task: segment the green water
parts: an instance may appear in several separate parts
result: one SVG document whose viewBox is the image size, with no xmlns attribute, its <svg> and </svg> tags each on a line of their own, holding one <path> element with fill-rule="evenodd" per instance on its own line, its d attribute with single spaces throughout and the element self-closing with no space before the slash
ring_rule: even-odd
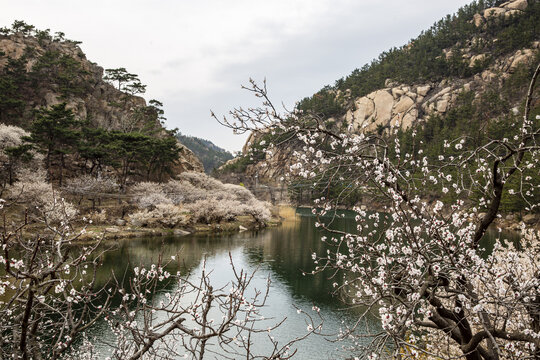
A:
<svg viewBox="0 0 540 360">
<path fill-rule="evenodd" d="M 212 270 L 211 279 L 215 284 L 224 285 L 232 278 L 229 256 L 230 252 L 236 268 L 242 268 L 250 272 L 257 270 L 252 286 L 264 290 L 268 276 L 272 281 L 268 301 L 263 313 L 264 317 L 277 320 L 286 319 L 284 323 L 271 334 L 283 343 L 307 332 L 307 323 L 304 315 L 297 313 L 295 306 L 313 314 L 312 306 L 318 306 L 324 319 L 323 333 L 335 336 L 322 337 L 313 335 L 294 346 L 298 351 L 294 359 L 325 359 L 344 358 L 347 354 L 342 348 L 351 344 L 346 342 L 337 344 L 329 340 L 334 339 L 343 324 L 353 324 L 355 319 L 354 313 L 342 309 L 342 305 L 332 294 L 332 283 L 337 281 L 324 274 L 304 275 L 314 269 L 311 253 L 325 250 L 324 243 L 320 240 L 321 234 L 314 226 L 315 220 L 307 211 L 300 211 L 304 216 L 299 215 L 280 226 L 256 232 L 246 232 L 229 235 L 189 236 L 180 237 L 127 239 L 119 242 L 118 247 L 106 253 L 98 274 L 99 282 L 104 283 L 109 279 L 111 273 L 129 275 L 134 266 L 155 264 L 160 254 L 167 260 L 174 255 L 180 262 L 167 268 L 172 274 L 178 271 L 195 276 L 201 272 L 203 259 L 206 258 L 206 270 Z M 102 323 L 93 328 L 89 334 L 94 340 L 103 355 L 108 354 L 108 348 L 100 339 L 110 340 L 110 334 L 106 324 Z M 334 223 L 337 228 L 350 230 L 354 227 L 352 218 L 348 216 Z M 255 346 L 255 352 L 263 354 L 269 345 L 267 341 L 262 341 Z"/>
<path fill-rule="evenodd" d="M 352 310 L 343 310 L 340 302 L 332 294 L 333 288 L 332 283 L 341 281 L 337 279 L 330 279 L 328 274 L 307 275 L 314 267 L 311 256 L 313 252 L 322 253 L 326 251 L 326 246 L 320 239 L 322 234 L 314 225 L 316 220 L 307 209 L 298 209 L 296 217 L 285 222 L 282 226 L 255 232 L 246 232 L 230 235 L 192 236 L 181 237 L 128 239 L 120 242 L 117 248 L 106 254 L 98 278 L 103 282 L 109 279 L 111 272 L 118 274 L 129 273 L 134 266 L 155 264 L 160 254 L 166 259 L 175 256 L 182 261 L 167 268 L 172 273 L 178 271 L 195 276 L 200 273 L 203 259 L 206 258 L 206 268 L 213 271 L 211 278 L 215 284 L 224 285 L 232 278 L 229 262 L 229 252 L 237 268 L 253 271 L 257 270 L 253 285 L 256 289 L 265 289 L 267 276 L 272 280 L 268 305 L 264 310 L 265 317 L 272 317 L 278 320 L 286 318 L 285 323 L 272 334 L 277 340 L 287 341 L 306 332 L 306 324 L 304 316 L 297 313 L 295 306 L 310 312 L 313 305 L 318 306 L 324 319 L 323 331 L 328 334 L 336 334 L 344 324 L 353 324 L 357 317 Z M 338 344 L 327 340 L 335 337 L 312 336 L 295 345 L 298 351 L 294 359 L 325 359 L 346 358 L 349 354 L 341 348 L 352 344 L 346 342 Z M 354 212 L 340 212 L 344 217 L 336 218 L 332 224 L 333 228 L 350 232 L 355 232 Z M 109 338 L 110 334 L 105 324 L 98 324 L 91 332 L 91 337 L 95 337 L 102 354 L 108 353 L 108 347 L 101 343 L 100 339 Z M 487 248 L 493 241 L 494 233 L 490 233 L 484 242 Z M 263 341 L 254 348 L 259 352 L 264 352 L 266 346 Z"/>
</svg>

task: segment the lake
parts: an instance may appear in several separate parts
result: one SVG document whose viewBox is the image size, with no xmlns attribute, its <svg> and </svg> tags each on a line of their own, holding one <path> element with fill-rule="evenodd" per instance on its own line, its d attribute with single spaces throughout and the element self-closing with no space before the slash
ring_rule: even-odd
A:
<svg viewBox="0 0 540 360">
<path fill-rule="evenodd" d="M 313 314 L 312 307 L 317 305 L 324 320 L 323 330 L 325 334 L 337 334 L 344 324 L 353 324 L 355 320 L 354 312 L 343 310 L 338 300 L 332 296 L 332 283 L 340 280 L 330 279 L 324 274 L 311 275 L 302 273 L 312 271 L 314 266 L 311 254 L 326 249 L 325 245 L 320 239 L 322 233 L 314 227 L 315 219 L 307 209 L 300 209 L 295 216 L 289 218 L 280 226 L 253 232 L 247 231 L 235 234 L 174 237 L 162 237 L 119 240 L 119 247 L 106 253 L 98 275 L 104 283 L 113 270 L 116 274 L 130 273 L 133 266 L 148 265 L 157 262 L 160 252 L 165 260 L 173 256 L 181 260 L 179 264 L 166 269 L 172 273 L 177 271 L 194 276 L 201 273 L 203 259 L 206 258 L 206 270 L 212 270 L 211 279 L 216 285 L 225 285 L 232 277 L 229 257 L 230 253 L 236 267 L 252 272 L 257 270 L 252 286 L 258 289 L 265 289 L 267 278 L 271 279 L 269 298 L 263 314 L 267 318 L 274 318 L 274 322 L 286 318 L 285 323 L 271 333 L 277 340 L 284 342 L 307 332 L 307 323 L 304 315 L 298 313 L 295 306 Z M 298 351 L 294 359 L 326 359 L 343 358 L 348 353 L 342 348 L 352 344 L 331 342 L 336 336 L 325 337 L 312 335 L 294 346 Z M 107 345 L 100 344 L 100 338 L 110 339 L 110 332 L 103 322 L 94 327 L 89 335 L 95 338 L 101 354 L 105 355 L 109 353 Z M 347 212 L 345 218 L 338 219 L 333 225 L 340 229 L 352 231 L 354 224 L 353 213 Z M 257 345 L 255 352 L 264 353 L 266 342 Z"/>
<path fill-rule="evenodd" d="M 329 274 L 303 275 L 312 271 L 314 266 L 311 254 L 315 252 L 320 253 L 326 251 L 326 246 L 320 239 L 322 234 L 315 226 L 315 218 L 308 209 L 298 209 L 295 216 L 288 217 L 281 226 L 254 232 L 247 231 L 235 234 L 174 237 L 145 238 L 120 240 L 118 247 L 106 254 L 98 275 L 104 283 L 113 270 L 116 274 L 129 273 L 134 266 L 156 264 L 160 252 L 166 260 L 173 256 L 182 261 L 166 269 L 172 273 L 179 271 L 185 275 L 196 276 L 201 273 L 203 261 L 206 257 L 206 269 L 213 271 L 211 278 L 214 284 L 224 286 L 232 277 L 229 257 L 230 253 L 237 269 L 242 268 L 250 272 L 257 271 L 252 286 L 258 289 L 265 289 L 267 278 L 272 280 L 267 306 L 262 313 L 267 318 L 274 318 L 276 322 L 284 318 L 285 322 L 271 334 L 278 340 L 285 342 L 306 332 L 307 325 L 304 315 L 297 313 L 297 307 L 311 313 L 314 305 L 321 309 L 320 313 L 324 319 L 323 333 L 335 335 L 327 337 L 313 335 L 295 345 L 298 351 L 294 359 L 327 359 L 344 358 L 349 354 L 345 348 L 353 344 L 347 341 L 336 343 L 331 341 L 344 325 L 352 325 L 358 319 L 353 310 L 344 310 L 340 302 L 332 294 L 333 284 L 341 279 L 330 279 Z M 109 354 L 109 348 L 99 339 L 110 339 L 110 331 L 105 323 L 100 323 L 92 329 L 90 336 L 95 337 L 100 353 L 104 355 Z M 336 229 L 353 232 L 355 228 L 354 213 L 344 210 L 331 226 Z M 268 342 L 264 341 L 255 345 L 255 352 L 263 353 Z M 486 248 L 492 242 L 495 234 L 491 233 L 485 240 Z M 368 320 L 369 324 L 377 328 L 377 322 Z"/>
</svg>

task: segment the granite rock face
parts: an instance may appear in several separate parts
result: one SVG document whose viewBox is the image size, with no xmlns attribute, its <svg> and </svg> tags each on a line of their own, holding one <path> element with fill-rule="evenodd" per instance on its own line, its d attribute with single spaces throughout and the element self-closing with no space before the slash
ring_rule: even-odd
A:
<svg viewBox="0 0 540 360">
<path fill-rule="evenodd" d="M 37 109 L 66 102 L 68 108 L 72 109 L 78 119 L 88 119 L 93 126 L 111 130 L 131 131 L 137 118 L 136 110 L 145 108 L 147 104 L 144 98 L 125 93 L 119 90 L 111 84 L 103 80 L 104 69 L 96 64 L 88 60 L 76 42 L 68 41 L 39 40 L 33 37 L 14 34 L 14 35 L 0 35 L 0 71 L 6 66 L 9 59 L 24 61 L 26 72 L 30 73 L 44 54 L 52 54 L 55 60 L 63 57 L 76 64 L 76 70 L 73 81 L 80 85 L 81 90 L 68 96 L 62 93 L 60 84 L 52 77 L 50 82 L 42 83 L 24 98 L 25 108 L 22 116 L 21 123 L 30 124 L 33 120 L 33 112 Z M 175 171 L 203 171 L 202 164 L 189 149 L 180 144 L 181 151 Z M 155 136 L 163 136 L 164 132 L 158 132 Z M 156 127 L 161 127 L 160 123 L 156 120 Z"/>
</svg>

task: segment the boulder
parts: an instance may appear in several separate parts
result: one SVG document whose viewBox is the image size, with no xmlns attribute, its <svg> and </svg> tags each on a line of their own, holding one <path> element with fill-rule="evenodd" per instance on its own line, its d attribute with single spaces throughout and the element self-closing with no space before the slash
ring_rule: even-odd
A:
<svg viewBox="0 0 540 360">
<path fill-rule="evenodd" d="M 520 10 L 509 10 L 504 14 L 505 18 L 509 18 L 516 15 L 520 15 L 524 13 Z"/>
<path fill-rule="evenodd" d="M 361 97 L 363 98 L 358 99 L 356 103 L 356 110 L 354 114 L 355 118 L 358 120 L 363 122 L 366 118 L 370 117 L 374 112 L 375 110 L 375 106 L 373 102 L 373 101 L 366 97 Z"/>
<path fill-rule="evenodd" d="M 470 58 L 469 67 L 471 67 L 471 68 L 475 66 L 476 62 L 481 62 L 485 60 L 486 56 L 485 54 L 478 54 L 480 55 L 475 55 Z"/>
<path fill-rule="evenodd" d="M 475 14 L 473 17 L 473 22 L 476 27 L 480 27 L 485 21 L 482 15 L 478 14 Z"/>
<path fill-rule="evenodd" d="M 409 91 L 405 94 L 405 95 L 409 97 L 414 100 L 417 98 L 417 94 L 413 92 Z"/>
<path fill-rule="evenodd" d="M 386 79 L 385 82 L 385 87 L 389 88 L 391 87 L 395 87 L 397 84 L 394 80 L 390 79 Z"/>
<path fill-rule="evenodd" d="M 504 8 L 511 10 L 520 10 L 522 11 L 526 9 L 528 5 L 528 4 L 527 0 L 516 0 L 510 2 L 505 5 L 504 4 Z"/>
<path fill-rule="evenodd" d="M 126 220 L 122 219 L 116 219 L 115 222 L 116 225 L 119 226 L 124 226 L 126 224 Z"/>
<path fill-rule="evenodd" d="M 412 126 L 412 124 L 416 122 L 417 120 L 417 110 L 415 116 L 413 111 L 411 111 L 404 116 L 401 122 L 401 128 L 404 130 L 406 130 Z"/>
<path fill-rule="evenodd" d="M 448 100 L 441 100 L 437 102 L 436 108 L 439 113 L 444 113 L 447 111 L 448 105 Z"/>
<path fill-rule="evenodd" d="M 404 94 L 404 91 L 398 88 L 393 88 L 391 89 L 392 95 L 394 98 L 395 99 L 399 98 L 400 96 Z"/>
<path fill-rule="evenodd" d="M 426 96 L 429 91 L 430 91 L 431 87 L 430 85 L 426 85 L 422 86 L 418 86 L 416 91 L 418 95 L 422 96 Z"/>
<path fill-rule="evenodd" d="M 518 50 L 511 63 L 508 70 L 511 74 L 515 71 L 516 67 L 523 63 L 528 63 L 531 58 L 532 58 L 533 54 L 532 50 L 528 49 L 524 49 L 526 50 Z"/>
<path fill-rule="evenodd" d="M 393 113 L 396 114 L 400 114 L 405 112 L 411 108 L 414 104 L 413 100 L 407 96 L 403 96 L 398 103 L 395 104 L 393 108 Z"/>
<path fill-rule="evenodd" d="M 179 229 L 174 229 L 173 234 L 176 236 L 185 236 L 191 234 L 190 232 L 185 230 Z"/>
<path fill-rule="evenodd" d="M 433 99 L 436 99 L 443 96 L 443 95 L 447 94 L 452 91 L 452 87 L 451 86 L 447 86 L 449 87 L 446 87 L 442 90 L 437 93 L 437 94 L 433 96 Z"/>
<path fill-rule="evenodd" d="M 497 76 L 493 72 L 489 70 L 486 70 L 481 73 L 481 77 L 484 82 L 490 82 Z"/>
<path fill-rule="evenodd" d="M 497 18 L 506 12 L 506 9 L 497 7 L 492 7 L 494 8 L 489 8 L 485 10 L 484 11 L 483 16 L 484 14 L 484 18 L 488 19 L 493 18 Z"/>
<path fill-rule="evenodd" d="M 375 105 L 375 123 L 380 124 L 387 123 L 391 119 L 392 109 L 394 101 L 393 97 L 388 91 L 384 90 L 377 90 L 373 98 L 373 101 Z"/>
</svg>

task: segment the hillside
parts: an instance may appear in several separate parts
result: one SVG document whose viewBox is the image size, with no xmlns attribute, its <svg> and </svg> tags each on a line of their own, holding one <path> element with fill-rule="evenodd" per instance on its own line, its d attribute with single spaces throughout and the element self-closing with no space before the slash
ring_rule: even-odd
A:
<svg viewBox="0 0 540 360">
<path fill-rule="evenodd" d="M 540 1 L 515 0 L 506 2 L 498 1 L 483 1 L 475 2 L 442 19 L 404 46 L 383 53 L 373 62 L 353 71 L 349 76 L 336 81 L 335 85 L 325 87 L 314 95 L 299 102 L 298 109 L 318 118 L 328 126 L 343 132 L 376 133 L 388 137 L 399 136 L 403 152 L 412 151 L 415 143 L 423 142 L 428 146 L 427 156 L 435 157 L 439 154 L 445 138 L 474 134 L 476 143 L 504 131 L 510 122 L 522 113 L 524 97 L 534 68 L 540 61 Z M 294 162 L 295 142 L 288 142 L 287 147 L 280 147 L 271 158 L 261 152 L 260 143 L 279 143 L 270 133 L 251 134 L 244 148 L 243 156 L 230 161 L 220 169 L 224 178 L 233 176 L 246 182 L 255 177 L 264 182 L 276 184 L 279 178 L 288 172 L 289 165 Z M 520 204 L 507 204 L 507 210 L 519 210 Z M 401 129 L 396 135 L 388 133 L 391 126 Z M 539 103 L 534 103 L 532 113 L 538 113 Z M 351 203 L 355 203 L 360 196 L 352 196 Z M 289 185 L 301 186 L 301 181 Z M 317 190 L 313 189 L 313 197 L 317 196 Z"/>
<path fill-rule="evenodd" d="M 212 171 L 233 158 L 232 154 L 226 150 L 219 147 L 210 141 L 208 140 L 179 133 L 177 136 L 178 140 L 194 153 L 197 158 L 202 162 L 206 173 L 211 173 Z"/>
<path fill-rule="evenodd" d="M 42 31 L 21 21 L 16 21 L 11 28 L 0 28 L 0 123 L 20 127 L 29 132 L 37 131 L 38 126 L 54 116 L 64 115 L 66 129 L 72 132 L 68 135 L 64 131 L 64 143 L 56 143 L 54 151 L 48 151 L 51 168 L 49 172 L 51 179 L 61 181 L 64 168 L 67 175 L 78 173 L 92 173 L 103 170 L 114 171 L 121 177 L 136 179 L 157 179 L 190 170 L 202 171 L 202 165 L 192 152 L 174 138 L 172 134 L 163 127 L 161 104 L 153 99 L 148 103 L 139 95 L 144 93 L 146 86 L 141 83 L 137 75 L 129 73 L 123 68 L 105 70 L 87 59 L 79 46 L 79 42 L 65 39 L 63 33 L 51 34 L 49 30 Z M 34 143 L 40 146 L 48 145 L 41 139 L 34 138 Z"/>
</svg>

